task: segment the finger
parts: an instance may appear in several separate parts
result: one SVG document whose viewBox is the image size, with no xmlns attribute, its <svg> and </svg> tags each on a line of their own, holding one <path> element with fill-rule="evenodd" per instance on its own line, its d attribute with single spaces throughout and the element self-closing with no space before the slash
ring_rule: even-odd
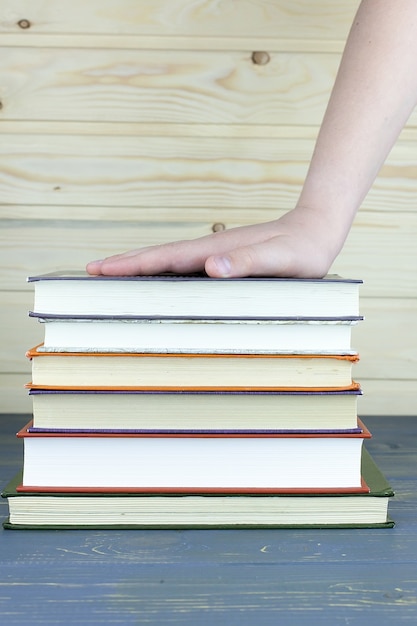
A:
<svg viewBox="0 0 417 626">
<path fill-rule="evenodd" d="M 119 275 L 152 275 L 164 272 L 187 273 L 204 270 L 205 262 L 208 257 L 222 255 L 230 250 L 245 245 L 259 242 L 272 236 L 271 222 L 247 227 L 241 227 L 191 240 L 180 241 L 143 248 L 108 257 L 104 260 L 92 261 L 85 266 L 90 274 Z"/>
<path fill-rule="evenodd" d="M 86 271 L 91 274 L 97 275 L 103 273 L 104 266 L 108 268 L 114 264 L 124 260 L 130 257 L 135 257 L 139 254 L 148 249 L 146 248 L 135 250 L 130 250 L 126 252 L 110 256 L 104 259 L 89 261 L 86 266 Z"/>
<path fill-rule="evenodd" d="M 101 273 L 101 265 L 103 261 L 104 260 L 96 260 L 88 262 L 85 269 L 90 275 L 100 275 Z"/>
<path fill-rule="evenodd" d="M 185 240 L 138 249 L 111 256 L 101 260 L 88 262 L 86 269 L 90 274 L 119 275 L 152 275 L 164 272 L 187 273 L 204 270 L 204 265 L 208 256 L 221 254 L 239 245 L 240 240 L 245 236 L 249 240 L 255 236 L 244 229 L 236 229 L 225 231 L 192 240 Z M 259 239 L 263 233 L 259 233 Z"/>
<path fill-rule="evenodd" d="M 296 277 L 322 277 L 326 272 L 325 268 L 320 268 L 313 257 L 309 258 L 308 251 L 302 250 L 297 251 L 290 243 L 286 236 L 278 236 L 257 244 L 242 247 L 232 250 L 225 255 L 218 256 L 214 255 L 208 258 L 205 265 L 205 270 L 210 277 L 226 278 L 255 276 Z"/>
<path fill-rule="evenodd" d="M 166 272 L 189 273 L 203 270 L 206 257 L 202 248 L 196 241 L 188 242 L 184 241 L 146 248 L 107 258 L 101 261 L 90 262 L 87 266 L 87 271 L 92 274 L 115 275 L 153 275 Z"/>
</svg>

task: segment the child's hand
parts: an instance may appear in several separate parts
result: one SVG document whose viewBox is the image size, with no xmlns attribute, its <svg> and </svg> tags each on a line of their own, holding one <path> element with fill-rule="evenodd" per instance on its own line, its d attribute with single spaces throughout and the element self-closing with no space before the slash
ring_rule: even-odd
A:
<svg viewBox="0 0 417 626">
<path fill-rule="evenodd" d="M 316 212 L 302 208 L 297 208 L 275 221 L 223 231 L 193 240 L 181 241 L 144 248 L 109 257 L 101 261 L 93 261 L 87 264 L 87 271 L 91 274 L 118 275 L 152 275 L 164 272 L 173 272 L 182 274 L 205 270 L 209 276 L 223 278 L 253 276 L 314 277 L 321 277 L 325 275 L 343 243 L 336 246 L 331 234 L 331 229 L 322 216 Z"/>
<path fill-rule="evenodd" d="M 87 271 L 92 274 L 121 275 L 142 275 L 166 272 L 187 273 L 204 270 L 213 277 L 273 276 L 292 277 L 320 277 L 326 274 L 343 245 L 355 215 L 404 125 L 417 103 L 417 2 L 410 0 L 369 1 L 361 1 L 350 32 L 330 100 L 322 123 L 303 188 L 296 208 L 275 221 L 224 231 L 194 240 L 171 243 L 132 251 L 87 264 Z"/>
</svg>

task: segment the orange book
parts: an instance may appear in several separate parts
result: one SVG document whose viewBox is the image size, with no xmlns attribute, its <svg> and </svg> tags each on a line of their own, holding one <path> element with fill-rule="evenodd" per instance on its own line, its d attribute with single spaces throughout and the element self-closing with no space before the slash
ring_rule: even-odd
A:
<svg viewBox="0 0 417 626">
<path fill-rule="evenodd" d="M 84 389 L 139 389 L 262 390 L 291 389 L 296 390 L 315 389 L 319 390 L 358 389 L 360 385 L 352 380 L 352 365 L 358 361 L 358 355 L 243 354 L 169 354 L 153 353 L 149 354 L 135 353 L 77 353 L 43 352 L 39 346 L 28 351 L 27 355 L 32 363 L 32 381 L 28 386 L 33 389 L 73 388 Z"/>
</svg>

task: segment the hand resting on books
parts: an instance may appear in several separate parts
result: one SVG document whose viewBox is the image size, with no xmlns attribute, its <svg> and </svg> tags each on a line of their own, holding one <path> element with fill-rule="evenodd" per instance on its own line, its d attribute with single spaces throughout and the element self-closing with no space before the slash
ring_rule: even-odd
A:
<svg viewBox="0 0 417 626">
<path fill-rule="evenodd" d="M 331 239 L 326 235 L 331 227 L 325 213 L 301 207 L 297 207 L 279 219 L 264 223 L 230 229 L 192 240 L 179 241 L 130 251 L 101 260 L 88 263 L 86 269 L 91 274 L 116 275 L 153 275 L 165 272 L 171 272 L 183 274 L 205 270 L 209 276 L 221 278 L 253 276 L 273 276 L 311 278 L 319 278 L 325 275 L 343 244 L 344 235 L 339 246 L 337 238 Z"/>
<path fill-rule="evenodd" d="M 400 12 L 397 1 L 361 2 L 348 37 L 338 73 L 323 120 L 297 207 L 275 221 L 224 231 L 192 241 L 183 241 L 132 251 L 87 264 L 87 271 L 92 274 L 123 275 L 158 274 L 162 272 L 188 273 L 205 269 L 210 277 L 270 276 L 316 278 L 326 274 L 345 241 L 355 215 L 403 127 L 417 103 L 417 10 L 415 0 L 402 0 Z"/>
</svg>

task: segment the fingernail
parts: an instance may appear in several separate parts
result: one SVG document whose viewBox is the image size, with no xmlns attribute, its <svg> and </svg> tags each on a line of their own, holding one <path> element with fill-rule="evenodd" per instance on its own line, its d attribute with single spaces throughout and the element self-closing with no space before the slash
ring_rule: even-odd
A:
<svg viewBox="0 0 417 626">
<path fill-rule="evenodd" d="M 231 263 L 229 258 L 227 257 L 214 257 L 213 261 L 215 262 L 216 267 L 221 275 L 226 276 L 230 275 L 231 269 Z"/>
<path fill-rule="evenodd" d="M 86 271 L 91 274 L 96 274 L 100 273 L 101 263 L 102 265 L 103 260 L 94 260 L 96 261 L 91 261 L 87 263 L 86 267 Z"/>
</svg>

